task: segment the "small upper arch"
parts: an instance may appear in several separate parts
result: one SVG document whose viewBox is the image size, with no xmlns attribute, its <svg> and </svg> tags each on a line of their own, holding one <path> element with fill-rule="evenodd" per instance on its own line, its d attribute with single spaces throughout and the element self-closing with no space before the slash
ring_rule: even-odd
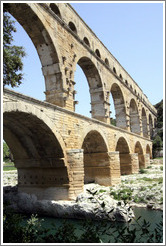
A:
<svg viewBox="0 0 166 246">
<path fill-rule="evenodd" d="M 105 64 L 109 66 L 109 62 L 107 58 L 105 58 Z"/>
<path fill-rule="evenodd" d="M 83 40 L 86 45 L 90 47 L 90 43 L 87 37 L 83 37 L 85 38 Z"/>
<path fill-rule="evenodd" d="M 77 30 L 75 24 L 74 23 L 70 21 L 68 25 L 71 30 L 75 33 L 77 34 Z"/>
<path fill-rule="evenodd" d="M 98 57 L 101 58 L 100 52 L 97 48 L 95 52 Z"/>
<path fill-rule="evenodd" d="M 55 3 L 51 3 L 50 6 L 51 10 L 60 18 L 61 18 L 61 14 L 59 9 L 57 5 Z"/>
<path fill-rule="evenodd" d="M 117 68 L 113 67 L 113 71 L 116 75 L 117 71 L 116 73 L 116 69 Z"/>
</svg>

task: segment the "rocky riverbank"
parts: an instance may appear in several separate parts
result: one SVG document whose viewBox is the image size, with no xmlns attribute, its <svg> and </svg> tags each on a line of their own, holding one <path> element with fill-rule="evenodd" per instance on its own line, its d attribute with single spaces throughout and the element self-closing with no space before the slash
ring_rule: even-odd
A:
<svg viewBox="0 0 166 246">
<path fill-rule="evenodd" d="M 106 219 L 112 221 L 128 221 L 132 219 L 134 215 L 131 206 L 145 207 L 152 209 L 163 209 L 163 167 L 161 163 L 156 163 L 152 162 L 150 166 L 146 169 L 140 170 L 139 174 L 127 175 L 121 176 L 121 184 L 110 187 L 101 186 L 97 184 L 86 184 L 84 188 L 84 193 L 80 194 L 75 201 L 57 201 L 37 200 L 36 196 L 17 192 L 17 171 L 12 171 L 4 172 L 3 180 L 4 186 L 4 201 L 8 201 L 15 210 L 24 213 L 36 213 L 48 216 L 56 217 L 75 218 Z"/>
</svg>

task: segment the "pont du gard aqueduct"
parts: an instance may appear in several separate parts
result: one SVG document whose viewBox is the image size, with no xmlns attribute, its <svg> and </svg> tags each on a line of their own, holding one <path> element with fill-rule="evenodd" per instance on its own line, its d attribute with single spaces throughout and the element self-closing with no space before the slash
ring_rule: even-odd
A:
<svg viewBox="0 0 166 246">
<path fill-rule="evenodd" d="M 45 80 L 45 88 L 46 101 L 41 101 L 4 88 L 4 108 L 4 138 L 12 152 L 18 172 L 18 190 L 34 194 L 40 199 L 63 200 L 72 200 L 83 191 L 84 184 L 93 182 L 106 186 L 111 186 L 121 182 L 121 175 L 136 173 L 141 169 L 148 166 L 152 157 L 152 144 L 151 137 L 155 127 L 157 112 L 141 89 L 122 66 L 69 4 L 65 3 L 27 3 L 8 3 L 8 10 L 23 27 L 31 39 L 38 53 L 42 66 L 42 70 Z M 91 103 L 91 118 L 75 113 L 75 93 L 76 95 L 74 76 L 77 63 L 82 69 L 88 81 Z M 112 96 L 116 113 L 116 127 L 110 124 L 110 94 Z"/>
</svg>

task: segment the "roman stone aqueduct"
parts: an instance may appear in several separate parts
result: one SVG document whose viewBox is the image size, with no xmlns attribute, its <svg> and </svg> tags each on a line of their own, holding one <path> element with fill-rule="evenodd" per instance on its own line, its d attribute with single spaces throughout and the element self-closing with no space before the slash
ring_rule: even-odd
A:
<svg viewBox="0 0 166 246">
<path fill-rule="evenodd" d="M 96 36 L 70 5 L 66 3 L 8 3 L 9 11 L 25 29 L 35 46 L 41 61 L 43 74 L 45 78 L 46 96 L 45 102 L 8 90 L 4 88 L 4 138 L 13 153 L 15 165 L 18 170 L 18 190 L 36 194 L 39 199 L 73 199 L 83 191 L 84 183 L 93 182 L 103 185 L 113 185 L 120 182 L 122 174 L 137 173 L 139 169 L 148 166 L 152 155 L 152 143 L 151 138 L 155 125 L 157 111 L 150 103 L 136 83 Z M 74 76 L 77 64 L 82 68 L 88 81 L 91 100 L 91 118 L 86 117 L 75 113 L 75 87 Z M 112 94 L 116 113 L 116 127 L 110 124 L 110 94 Z"/>
</svg>

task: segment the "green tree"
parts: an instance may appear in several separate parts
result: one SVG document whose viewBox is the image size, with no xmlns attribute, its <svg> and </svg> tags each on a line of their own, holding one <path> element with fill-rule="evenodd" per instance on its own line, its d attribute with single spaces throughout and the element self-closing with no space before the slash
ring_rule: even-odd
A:
<svg viewBox="0 0 166 246">
<path fill-rule="evenodd" d="M 21 73 L 23 66 L 22 59 L 26 54 L 23 47 L 19 46 L 12 45 L 13 37 L 12 33 L 17 31 L 16 30 L 15 26 L 14 28 L 14 23 L 15 23 L 11 18 L 7 12 L 8 4 L 4 4 L 3 21 L 3 86 L 7 85 L 11 85 L 11 87 L 18 87 L 22 82 L 23 77 L 23 73 Z"/>
<path fill-rule="evenodd" d="M 10 155 L 10 151 L 8 146 L 5 141 L 4 143 L 3 141 L 3 160 L 8 159 Z"/>
<path fill-rule="evenodd" d="M 163 100 L 160 101 L 160 102 L 153 106 L 157 109 L 157 118 L 156 127 L 156 131 L 153 137 L 153 156 L 156 157 L 158 151 L 162 150 L 163 146 Z"/>
</svg>

